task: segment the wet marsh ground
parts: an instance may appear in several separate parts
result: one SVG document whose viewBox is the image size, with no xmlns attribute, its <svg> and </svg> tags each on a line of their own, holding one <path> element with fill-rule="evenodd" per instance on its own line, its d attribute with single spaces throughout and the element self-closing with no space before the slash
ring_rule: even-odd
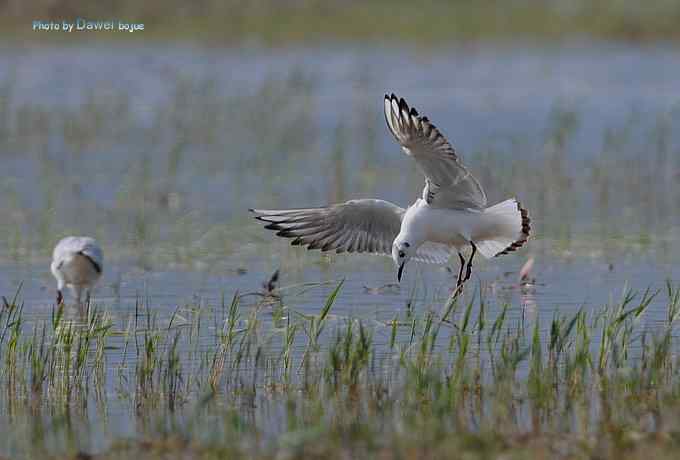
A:
<svg viewBox="0 0 680 460">
<path fill-rule="evenodd" d="M 285 458 L 380 456 L 387 458 L 438 458 L 460 452 L 473 458 L 511 458 L 674 457 L 678 449 L 677 344 L 680 214 L 680 101 L 674 76 L 680 72 L 680 60 L 672 47 L 576 43 L 553 47 L 473 46 L 438 50 L 341 47 L 269 49 L 106 45 L 0 48 L 0 214 L 0 406 L 1 456 L 20 457 L 95 455 L 104 458 Z M 315 206 L 351 198 L 377 196 L 407 206 L 420 192 L 423 178 L 388 136 L 381 110 L 384 91 L 403 95 L 443 130 L 495 202 L 516 195 L 531 212 L 536 234 L 525 251 L 480 264 L 463 297 L 448 303 L 455 273 L 443 268 L 412 265 L 400 287 L 390 259 L 310 254 L 273 237 L 246 214 L 249 207 Z M 95 235 L 105 247 L 105 273 L 87 318 L 54 306 L 54 284 L 48 269 L 51 250 L 60 237 L 73 233 Z M 528 278 L 520 281 L 519 270 L 530 256 L 536 262 Z M 277 269 L 279 278 L 264 286 Z"/>
</svg>

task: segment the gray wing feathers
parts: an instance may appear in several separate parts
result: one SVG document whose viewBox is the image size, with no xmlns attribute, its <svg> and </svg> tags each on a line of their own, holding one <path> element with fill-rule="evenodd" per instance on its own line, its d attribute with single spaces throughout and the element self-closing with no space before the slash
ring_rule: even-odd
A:
<svg viewBox="0 0 680 460">
<path fill-rule="evenodd" d="M 103 255 L 101 249 L 97 246 L 87 246 L 79 252 L 82 255 L 88 259 L 91 263 L 97 273 L 102 273 Z"/>
<path fill-rule="evenodd" d="M 447 208 L 483 208 L 487 202 L 485 192 L 475 177 L 463 166 L 450 143 L 427 117 L 419 115 L 415 108 L 410 108 L 403 98 L 398 98 L 393 94 L 384 98 L 384 109 L 387 126 L 407 154 L 413 157 L 426 177 L 426 185 L 422 196 L 431 206 Z"/>
<path fill-rule="evenodd" d="M 265 228 L 276 231 L 277 236 L 293 239 L 291 244 L 305 246 L 309 249 L 318 249 L 324 251 L 368 253 L 382 255 L 391 255 L 392 244 L 400 230 L 404 209 L 384 200 L 364 199 L 318 208 L 275 210 L 251 209 L 257 219 L 266 223 Z M 414 256 L 414 260 L 427 263 L 440 264 L 446 263 L 450 254 L 450 248 L 446 245 L 428 242 L 422 245 Z"/>
<path fill-rule="evenodd" d="M 384 254 L 391 254 L 392 242 L 399 232 L 404 209 L 386 201 L 381 200 L 366 199 L 352 201 L 327 207 L 284 210 L 271 210 L 251 209 L 257 219 L 267 223 L 265 228 L 277 231 L 277 236 L 292 238 L 291 244 L 306 246 L 310 249 L 319 249 L 323 251 L 350 252 Z"/>
</svg>

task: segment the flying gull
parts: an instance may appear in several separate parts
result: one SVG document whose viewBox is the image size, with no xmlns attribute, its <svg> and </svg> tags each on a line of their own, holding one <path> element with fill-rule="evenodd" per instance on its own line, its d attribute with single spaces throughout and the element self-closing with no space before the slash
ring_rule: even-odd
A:
<svg viewBox="0 0 680 460">
<path fill-rule="evenodd" d="M 405 153 L 413 158 L 426 178 L 422 195 L 406 210 L 390 202 L 378 199 L 357 199 L 324 207 L 280 210 L 250 209 L 257 219 L 266 223 L 265 228 L 277 231 L 276 235 L 293 239 L 292 244 L 323 251 L 350 252 L 391 255 L 398 269 L 397 277 L 400 282 L 405 266 L 410 259 L 428 263 L 445 264 L 454 250 L 458 253 L 460 264 L 457 288 L 470 278 L 473 258 L 478 251 L 487 259 L 517 250 L 527 242 L 531 231 L 529 214 L 514 197 L 487 208 L 487 197 L 479 181 L 464 167 L 454 149 L 440 131 L 425 116 L 421 116 L 402 99 L 392 94 L 384 97 L 384 112 L 387 125 Z M 461 250 L 469 245 L 473 249 L 467 263 Z"/>
</svg>

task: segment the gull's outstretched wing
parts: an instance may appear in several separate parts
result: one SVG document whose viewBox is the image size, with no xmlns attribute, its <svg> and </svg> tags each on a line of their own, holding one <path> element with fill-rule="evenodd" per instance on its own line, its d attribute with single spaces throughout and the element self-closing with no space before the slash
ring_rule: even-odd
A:
<svg viewBox="0 0 680 460">
<path fill-rule="evenodd" d="M 409 107 L 405 100 L 392 95 L 385 95 L 384 104 L 385 118 L 389 129 L 407 154 L 413 157 L 426 177 L 426 183 L 422 197 L 432 206 L 442 208 L 465 209 L 465 208 L 480 209 L 485 207 L 487 203 L 485 192 L 478 181 L 462 164 L 451 145 L 435 126 L 424 116 L 419 116 L 416 110 Z"/>
<path fill-rule="evenodd" d="M 323 251 L 350 252 L 390 255 L 393 241 L 400 231 L 401 223 L 405 209 L 386 201 L 374 199 L 361 199 L 319 208 L 275 210 L 251 209 L 256 219 L 268 223 L 264 228 L 277 231 L 277 236 L 294 239 L 291 244 L 306 246 L 310 249 L 319 249 Z M 445 263 L 450 253 L 448 246 L 425 243 L 418 251 L 414 259 L 420 261 L 430 263 Z"/>
<path fill-rule="evenodd" d="M 277 236 L 293 238 L 292 244 L 306 246 L 310 249 L 320 249 L 324 251 L 334 250 L 339 253 L 348 252 L 391 254 L 392 242 L 399 232 L 404 209 L 389 202 L 375 199 L 361 199 L 333 205 L 328 207 L 284 210 L 269 210 L 253 209 L 256 219 L 268 223 L 265 228 L 277 231 Z"/>
</svg>

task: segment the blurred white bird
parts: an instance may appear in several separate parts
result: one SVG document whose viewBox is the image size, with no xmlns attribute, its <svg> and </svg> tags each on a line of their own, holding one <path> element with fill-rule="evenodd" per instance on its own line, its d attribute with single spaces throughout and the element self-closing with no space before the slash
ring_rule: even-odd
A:
<svg viewBox="0 0 680 460">
<path fill-rule="evenodd" d="M 63 289 L 67 285 L 75 297 L 79 307 L 81 303 L 83 290 L 86 294 L 86 305 L 90 300 L 91 290 L 101 277 L 103 266 L 103 253 L 99 245 L 92 237 L 78 237 L 70 236 L 62 239 L 56 246 L 53 252 L 53 260 L 51 264 L 51 270 L 58 283 L 56 300 L 58 305 L 63 302 Z"/>
</svg>

